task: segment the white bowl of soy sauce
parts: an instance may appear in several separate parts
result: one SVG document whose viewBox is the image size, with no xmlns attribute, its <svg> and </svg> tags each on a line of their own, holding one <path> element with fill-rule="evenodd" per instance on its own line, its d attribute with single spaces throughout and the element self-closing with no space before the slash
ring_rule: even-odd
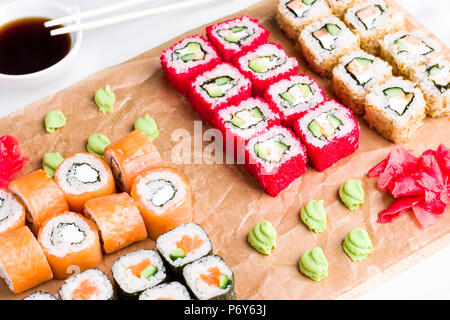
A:
<svg viewBox="0 0 450 320">
<path fill-rule="evenodd" d="M 0 6 L 0 86 L 18 89 L 25 89 L 39 87 L 55 80 L 64 74 L 75 61 L 80 49 L 82 38 L 82 32 L 80 31 L 65 35 L 51 36 L 49 31 L 60 26 L 45 29 L 44 22 L 72 14 L 79 11 L 78 7 L 66 5 L 59 2 L 47 0 L 21 0 L 10 2 Z"/>
</svg>

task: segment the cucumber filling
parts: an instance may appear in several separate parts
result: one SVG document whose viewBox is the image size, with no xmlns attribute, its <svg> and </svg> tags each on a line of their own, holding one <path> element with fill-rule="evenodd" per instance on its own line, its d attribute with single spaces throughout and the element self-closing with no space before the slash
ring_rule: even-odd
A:
<svg viewBox="0 0 450 320">
<path fill-rule="evenodd" d="M 371 30 L 376 28 L 377 26 L 376 21 L 384 12 L 383 8 L 379 5 L 375 4 L 377 5 L 371 5 L 364 8 L 356 12 L 357 17 L 362 23 L 366 29 L 367 30 Z"/>
<path fill-rule="evenodd" d="M 341 31 L 341 28 L 335 24 L 328 23 L 320 29 L 312 33 L 313 37 L 317 39 L 323 49 L 330 51 L 334 50 L 336 48 L 336 44 L 335 43 Z"/>
<path fill-rule="evenodd" d="M 314 137 L 325 141 L 330 139 L 334 137 L 338 132 L 343 124 L 341 120 L 331 112 L 324 112 L 318 117 L 310 122 L 308 126 L 308 130 L 312 133 Z"/>
<path fill-rule="evenodd" d="M 56 227 L 52 229 L 51 235 L 50 237 L 52 245 L 56 247 L 63 247 L 68 244 L 72 245 L 76 245 L 82 243 L 85 238 L 85 233 L 74 223 L 59 223 Z"/>
<path fill-rule="evenodd" d="M 241 129 L 247 129 L 251 127 L 256 126 L 259 122 L 264 121 L 264 116 L 260 109 L 257 107 L 255 107 L 251 109 L 244 109 L 235 113 L 236 114 L 232 114 L 232 119 L 229 121 L 232 125 Z"/>
<path fill-rule="evenodd" d="M 173 250 L 172 250 L 169 256 L 172 261 L 174 261 L 180 258 L 185 258 L 186 256 L 186 255 L 185 251 L 181 248 L 177 248 Z"/>
<path fill-rule="evenodd" d="M 67 182 L 71 185 L 73 181 L 76 184 L 90 184 L 100 182 L 100 174 L 98 170 L 94 168 L 88 163 L 73 163 L 71 167 L 67 173 Z"/>
<path fill-rule="evenodd" d="M 227 29 L 223 29 L 218 31 L 218 35 L 224 39 L 226 41 L 230 43 L 236 44 L 241 47 L 243 41 L 253 35 L 255 31 L 253 29 L 246 26 L 234 26 L 232 27 Z"/>
<path fill-rule="evenodd" d="M 143 270 L 140 275 L 141 279 L 142 278 L 148 279 L 153 276 L 158 272 L 158 268 L 155 266 L 149 266 Z"/>
<path fill-rule="evenodd" d="M 161 207 L 165 205 L 169 201 L 174 198 L 177 191 L 171 182 L 163 179 L 157 179 L 159 180 L 154 180 L 148 183 L 147 186 L 149 189 L 149 194 L 148 198 L 149 198 L 152 205 L 156 207 Z"/>
<path fill-rule="evenodd" d="M 281 58 L 275 55 L 271 55 L 269 56 L 263 56 L 255 58 L 249 61 L 248 67 L 252 70 L 257 73 L 264 73 L 274 69 L 284 64 L 285 61 Z"/>
<path fill-rule="evenodd" d="M 202 89 L 206 91 L 211 98 L 217 98 L 224 97 L 227 92 L 236 85 L 234 79 L 228 76 L 221 76 L 207 81 L 203 84 L 201 86 Z"/>
<path fill-rule="evenodd" d="M 205 59 L 206 53 L 203 49 L 200 43 L 194 42 L 189 42 L 186 46 L 180 49 L 174 51 L 175 57 L 176 59 L 180 59 L 184 62 L 203 60 Z"/>
<path fill-rule="evenodd" d="M 429 46 L 421 39 L 417 37 L 410 35 L 406 35 L 394 41 L 396 48 L 397 54 L 404 52 L 415 55 L 427 55 L 435 50 Z"/>
<path fill-rule="evenodd" d="M 285 154 L 291 147 L 280 140 L 285 137 L 281 134 L 278 134 L 264 141 L 256 143 L 254 147 L 255 152 L 258 157 L 266 161 L 276 163 L 280 162 Z"/>
<path fill-rule="evenodd" d="M 356 81 L 358 85 L 364 86 L 373 78 L 374 74 L 373 63 L 374 61 L 367 58 L 359 57 L 354 59 L 349 63 L 345 67 L 350 76 Z"/>
<path fill-rule="evenodd" d="M 283 107 L 287 108 L 291 108 L 296 106 L 300 104 L 308 102 L 314 95 L 311 88 L 311 84 L 303 83 L 299 83 L 291 86 L 284 92 L 278 95 L 288 104 L 283 104 Z"/>
<path fill-rule="evenodd" d="M 403 88 L 397 87 L 391 87 L 382 91 L 387 98 L 388 102 L 388 107 L 394 111 L 401 116 L 405 113 L 409 106 L 412 102 L 414 98 L 414 93 L 404 91 Z"/>
<path fill-rule="evenodd" d="M 310 7 L 311 6 L 317 1 L 315 0 L 293 0 L 286 3 L 286 6 L 290 12 L 291 12 L 296 16 L 294 17 L 302 18 L 306 17 L 308 14 Z"/>
<path fill-rule="evenodd" d="M 450 81 L 450 71 L 448 67 L 443 66 L 439 66 L 439 64 L 435 64 L 427 69 L 427 73 L 429 78 L 433 83 L 436 88 L 442 93 L 444 93 L 449 89 Z"/>
<path fill-rule="evenodd" d="M 219 285 L 220 289 L 224 289 L 223 290 L 227 288 L 229 284 L 230 281 L 228 276 L 226 275 L 221 275 L 219 278 Z"/>
</svg>

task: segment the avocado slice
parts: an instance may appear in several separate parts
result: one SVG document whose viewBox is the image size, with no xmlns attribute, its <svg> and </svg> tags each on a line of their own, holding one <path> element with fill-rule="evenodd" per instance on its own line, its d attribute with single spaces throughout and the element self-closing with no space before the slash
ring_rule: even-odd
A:
<svg viewBox="0 0 450 320">
<path fill-rule="evenodd" d="M 201 45 L 199 43 L 195 42 L 190 42 L 186 47 L 186 49 L 194 53 L 200 52 L 202 49 Z"/>
<path fill-rule="evenodd" d="M 429 76 L 433 76 L 437 74 L 438 73 L 440 69 L 438 64 L 437 64 L 433 66 L 428 69 L 428 74 Z"/>
<path fill-rule="evenodd" d="M 259 57 L 249 61 L 249 68 L 253 70 L 254 72 L 261 73 L 267 71 L 267 70 L 269 67 L 267 63 L 266 62 L 266 58 L 268 57 Z"/>
<path fill-rule="evenodd" d="M 388 88 L 384 90 L 383 89 L 383 93 L 387 96 L 391 98 L 392 97 L 398 96 L 399 94 L 403 94 L 404 92 L 402 88 L 398 87 L 390 87 L 392 88 Z"/>
<path fill-rule="evenodd" d="M 247 27 L 239 26 L 235 26 L 231 28 L 231 30 L 233 33 L 237 33 L 247 29 Z"/>
<path fill-rule="evenodd" d="M 334 128 L 338 128 L 342 125 L 342 121 L 334 115 L 332 114 L 327 114 L 327 120 L 332 124 Z"/>
<path fill-rule="evenodd" d="M 293 96 L 287 91 L 280 94 L 281 99 L 282 98 L 291 104 L 294 104 L 295 102 L 295 100 Z"/>
<path fill-rule="evenodd" d="M 216 78 L 215 81 L 216 85 L 221 86 L 229 83 L 230 81 L 231 83 L 232 78 L 231 78 L 227 76 L 223 76 L 223 77 Z"/>
<path fill-rule="evenodd" d="M 255 107 L 250 110 L 250 112 L 251 114 L 254 119 L 259 119 L 257 120 L 263 119 L 264 116 L 260 109 L 257 107 Z"/>
<path fill-rule="evenodd" d="M 313 4 L 316 0 L 302 0 L 302 1 L 304 4 L 309 6 L 309 5 Z"/>
<path fill-rule="evenodd" d="M 224 38 L 227 42 L 234 43 L 239 43 L 239 42 L 241 38 L 240 36 L 233 34 L 229 35 L 224 37 L 226 38 Z"/>
<path fill-rule="evenodd" d="M 326 27 L 328 33 L 333 36 L 337 36 L 341 31 L 341 29 L 335 24 L 331 24 L 327 23 L 325 27 Z"/>
<path fill-rule="evenodd" d="M 374 62 L 373 61 L 373 60 L 367 58 L 359 57 L 354 59 L 358 64 L 364 67 L 368 66 L 369 65 Z"/>
<path fill-rule="evenodd" d="M 227 288 L 230 281 L 228 276 L 226 275 L 221 275 L 219 278 L 219 285 L 220 289 L 225 289 Z"/>
<path fill-rule="evenodd" d="M 152 276 L 153 276 L 158 272 L 158 268 L 157 267 L 152 265 L 153 266 L 149 266 L 142 271 L 141 274 L 141 278 L 145 278 L 148 279 Z"/>
<path fill-rule="evenodd" d="M 220 87 L 218 86 L 214 87 L 211 87 L 207 89 L 208 95 L 212 98 L 217 98 L 223 96 L 223 93 Z"/>
<path fill-rule="evenodd" d="M 306 97 L 311 94 L 312 94 L 312 91 L 309 85 L 307 84 L 301 84 L 299 85 L 304 97 Z"/>
<path fill-rule="evenodd" d="M 181 59 L 183 62 L 187 62 L 191 60 L 195 59 L 195 53 L 188 53 L 190 54 L 186 54 L 182 56 L 181 55 Z"/>
<path fill-rule="evenodd" d="M 322 134 L 321 128 L 319 124 L 316 120 L 314 120 L 310 122 L 308 126 L 308 130 L 312 133 L 314 137 L 319 138 L 323 135 Z"/>
<path fill-rule="evenodd" d="M 185 251 L 181 248 L 177 248 L 173 250 L 172 251 L 169 256 L 172 261 L 174 261 L 178 259 L 179 258 L 185 258 L 186 256 L 186 255 Z"/>
<path fill-rule="evenodd" d="M 275 141 L 274 144 L 275 148 L 283 153 L 290 148 L 289 147 L 289 146 L 280 141 Z"/>
<path fill-rule="evenodd" d="M 400 39 L 395 40 L 394 42 L 398 47 L 398 52 L 403 52 L 408 50 L 407 45 Z"/>
</svg>

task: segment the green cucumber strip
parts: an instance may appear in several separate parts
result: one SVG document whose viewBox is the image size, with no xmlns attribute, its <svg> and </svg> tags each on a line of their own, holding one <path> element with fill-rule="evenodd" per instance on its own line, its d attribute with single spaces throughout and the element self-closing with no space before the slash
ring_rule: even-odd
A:
<svg viewBox="0 0 450 320">
<path fill-rule="evenodd" d="M 171 252 L 169 256 L 173 262 L 179 258 L 183 258 L 187 256 L 186 255 L 185 251 L 181 248 L 176 248 Z"/>
<path fill-rule="evenodd" d="M 229 282 L 229 277 L 226 275 L 222 275 L 221 277 L 220 275 L 219 281 L 219 285 L 220 289 L 225 289 L 227 288 L 230 281 Z"/>
<path fill-rule="evenodd" d="M 141 273 L 141 277 L 144 278 L 148 279 L 149 278 L 152 276 L 153 276 L 158 272 L 158 268 L 155 266 L 148 266 L 148 267 L 144 269 Z"/>
<path fill-rule="evenodd" d="M 388 88 L 384 90 L 383 91 L 384 94 L 389 97 L 394 97 L 405 92 L 404 91 L 402 88 L 398 87 L 391 87 L 393 88 Z"/>
</svg>

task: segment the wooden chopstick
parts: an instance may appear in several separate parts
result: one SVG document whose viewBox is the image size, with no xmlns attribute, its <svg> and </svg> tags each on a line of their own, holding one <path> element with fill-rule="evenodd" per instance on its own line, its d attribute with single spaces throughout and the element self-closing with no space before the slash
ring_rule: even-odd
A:
<svg viewBox="0 0 450 320">
<path fill-rule="evenodd" d="M 218 0 L 189 0 L 162 6 L 124 14 L 89 22 L 76 24 L 56 29 L 50 31 L 51 35 L 54 36 L 78 31 L 96 28 L 143 17 L 177 10 L 210 2 L 216 1 Z M 51 26 L 62 23 L 60 21 L 73 21 L 75 16 L 80 20 L 80 16 L 89 17 L 100 14 L 99 12 L 103 13 L 112 11 L 129 6 L 128 4 L 121 3 L 117 3 L 112 5 L 73 15 L 53 20 L 52 21 L 57 21 L 50 24 L 51 20 L 47 22 Z M 124 1 L 136 4 L 150 0 L 132 0 L 130 1 Z"/>
</svg>

